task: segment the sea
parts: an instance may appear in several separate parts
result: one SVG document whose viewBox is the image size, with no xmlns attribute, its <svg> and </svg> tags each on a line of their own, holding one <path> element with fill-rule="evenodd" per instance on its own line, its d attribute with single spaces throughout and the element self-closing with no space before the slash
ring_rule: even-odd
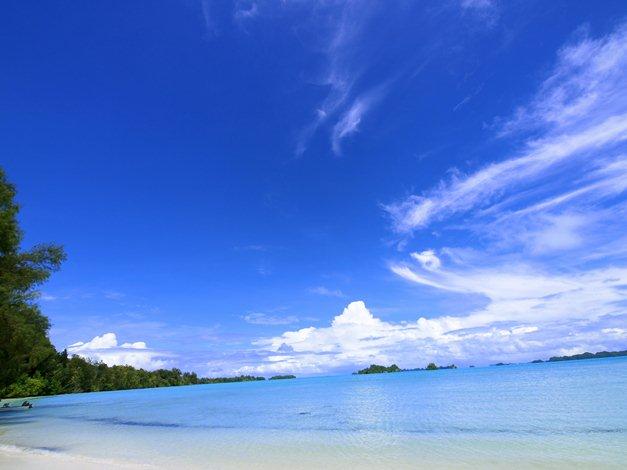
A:
<svg viewBox="0 0 627 470">
<path fill-rule="evenodd" d="M 219 384 L 65 395 L 33 399 L 33 409 L 0 413 L 0 467 L 9 468 L 2 455 L 27 454 L 38 455 L 41 460 L 94 463 L 106 468 L 303 468 L 355 470 L 365 468 L 393 469 L 484 468 L 627 468 L 627 358 L 600 359 L 370 375 L 347 375 L 258 382 Z"/>
</svg>

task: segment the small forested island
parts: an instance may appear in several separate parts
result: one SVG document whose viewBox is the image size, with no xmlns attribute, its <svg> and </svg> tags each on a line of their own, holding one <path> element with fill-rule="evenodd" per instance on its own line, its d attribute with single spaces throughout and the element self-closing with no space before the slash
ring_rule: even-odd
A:
<svg viewBox="0 0 627 470">
<path fill-rule="evenodd" d="M 370 374 L 389 373 L 403 372 L 418 371 L 429 371 L 433 370 L 450 369 L 456 369 L 457 367 L 453 364 L 446 366 L 438 366 L 434 363 L 429 363 L 426 368 L 401 369 L 395 363 L 389 366 L 385 366 L 373 364 L 366 368 L 353 373 L 353 375 L 363 375 Z"/>
<path fill-rule="evenodd" d="M 297 377 L 294 375 L 276 375 L 278 376 L 273 376 L 268 379 L 271 380 L 283 380 L 290 379 L 294 379 Z"/>
<path fill-rule="evenodd" d="M 402 370 L 395 364 L 391 364 L 393 365 L 387 367 L 385 366 L 372 364 L 368 367 L 358 371 L 354 374 L 360 375 L 373 374 L 388 373 L 401 372 Z"/>
<path fill-rule="evenodd" d="M 627 350 L 620 351 L 603 351 L 595 353 L 586 352 L 569 356 L 555 356 L 550 358 L 546 361 L 540 360 L 540 359 L 532 361 L 532 363 L 555 362 L 577 360 L 582 360 L 603 358 L 616 357 L 620 357 L 627 356 Z"/>
<path fill-rule="evenodd" d="M 403 371 L 421 371 L 425 370 L 429 371 L 438 370 L 453 369 L 457 369 L 457 367 L 455 364 L 451 364 L 446 366 L 438 366 L 434 363 L 433 362 L 428 364 L 426 368 L 422 368 L 406 369 Z"/>
</svg>

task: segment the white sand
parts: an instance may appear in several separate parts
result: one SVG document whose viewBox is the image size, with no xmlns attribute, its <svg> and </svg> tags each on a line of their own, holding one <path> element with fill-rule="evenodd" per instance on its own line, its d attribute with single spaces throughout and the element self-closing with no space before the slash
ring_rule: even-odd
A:
<svg viewBox="0 0 627 470">
<path fill-rule="evenodd" d="M 86 458 L 61 453 L 33 450 L 25 450 L 18 447 L 2 445 L 0 448 L 0 469 L 19 469 L 32 470 L 36 469 L 57 470 L 77 470 L 81 469 L 92 470 L 107 468 L 115 469 L 146 468 L 155 468 L 152 466 L 117 462 L 112 460 Z"/>
</svg>

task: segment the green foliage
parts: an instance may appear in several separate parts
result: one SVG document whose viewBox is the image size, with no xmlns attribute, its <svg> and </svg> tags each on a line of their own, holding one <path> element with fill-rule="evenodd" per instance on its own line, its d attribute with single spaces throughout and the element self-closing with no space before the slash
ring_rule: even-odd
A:
<svg viewBox="0 0 627 470">
<path fill-rule="evenodd" d="M 357 374 L 360 375 L 369 374 L 388 373 L 401 372 L 402 370 L 395 364 L 390 365 L 392 366 L 387 367 L 385 366 L 372 364 L 367 368 L 358 371 Z"/>
<path fill-rule="evenodd" d="M 551 357 L 547 362 L 553 362 L 574 360 L 593 359 L 597 358 L 618 357 L 627 356 L 627 349 L 622 351 L 603 351 L 595 353 L 586 352 L 584 353 L 568 356 L 563 356 Z"/>
<path fill-rule="evenodd" d="M 395 363 L 388 367 L 379 365 L 372 365 L 367 368 L 360 370 L 354 374 L 362 375 L 365 374 L 375 374 L 382 373 L 399 372 L 428 371 L 446 369 L 457 369 L 457 367 L 453 364 L 446 366 L 438 366 L 434 363 L 429 363 L 425 369 L 421 368 L 407 369 L 400 369 Z"/>
<path fill-rule="evenodd" d="M 6 388 L 2 395 L 6 397 L 21 397 L 43 395 L 105 391 L 190 385 L 266 380 L 262 377 L 245 376 L 222 378 L 199 378 L 196 373 L 184 372 L 178 369 L 149 371 L 124 365 L 108 366 L 101 362 L 94 362 L 75 356 L 68 358 L 65 350 L 61 353 L 55 353 L 51 372 L 45 378 L 38 373 L 31 377 L 24 375 L 17 381 Z"/>
<path fill-rule="evenodd" d="M 7 388 L 6 396 L 11 397 L 24 397 L 41 395 L 45 393 L 48 381 L 39 375 L 32 377 L 30 377 L 23 375 L 14 383 Z"/>
<path fill-rule="evenodd" d="M 426 370 L 434 370 L 453 369 L 458 369 L 456 368 L 458 367 L 453 364 L 446 366 L 438 366 L 434 363 L 429 363 L 426 368 Z"/>
<path fill-rule="evenodd" d="M 294 375 L 276 375 L 278 376 L 273 376 L 268 379 L 271 380 L 278 380 L 293 379 L 297 377 Z"/>
<path fill-rule="evenodd" d="M 49 321 L 40 311 L 36 303 L 38 293 L 35 288 L 46 281 L 52 272 L 58 269 L 65 258 L 63 248 L 55 245 L 40 245 L 26 251 L 21 249 L 22 236 L 17 220 L 19 208 L 15 201 L 15 189 L 6 179 L 4 172 L 0 168 L 0 396 L 15 397 L 153 387 L 262 380 L 263 377 L 244 376 L 227 378 L 198 378 L 195 373 L 182 372 L 178 369 L 149 371 L 128 366 L 108 366 L 103 363 L 95 363 L 77 356 L 69 358 L 66 350 L 58 353 L 48 339 Z"/>
<path fill-rule="evenodd" d="M 15 188 L 7 182 L 4 172 L 0 168 L 0 392 L 13 384 L 18 388 L 37 389 L 34 383 L 27 385 L 29 377 L 34 377 L 36 372 L 46 372 L 55 353 L 54 349 L 47 337 L 50 322 L 41 313 L 35 302 L 38 294 L 35 288 L 46 280 L 52 272 L 58 269 L 65 257 L 62 247 L 52 245 L 40 245 L 26 251 L 21 250 L 22 233 L 17 223 L 18 205 L 14 202 Z"/>
</svg>

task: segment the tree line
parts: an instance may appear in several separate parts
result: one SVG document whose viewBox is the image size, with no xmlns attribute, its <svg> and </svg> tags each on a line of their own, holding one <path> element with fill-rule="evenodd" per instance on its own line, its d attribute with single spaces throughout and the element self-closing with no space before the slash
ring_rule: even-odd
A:
<svg viewBox="0 0 627 470">
<path fill-rule="evenodd" d="M 48 334 L 50 323 L 37 304 L 39 294 L 37 288 L 49 278 L 52 273 L 59 269 L 66 256 L 62 247 L 54 244 L 38 245 L 29 250 L 21 250 L 22 233 L 17 220 L 19 207 L 15 200 L 16 190 L 7 180 L 4 171 L 0 168 L 0 397 L 19 397 L 84 392 L 184 385 L 264 380 L 263 377 L 244 376 L 225 378 L 201 378 L 192 372 L 183 372 L 178 369 L 149 371 L 124 365 L 109 366 L 101 362 L 95 362 L 76 356 L 69 357 L 67 351 L 58 352 L 49 340 Z"/>
</svg>

